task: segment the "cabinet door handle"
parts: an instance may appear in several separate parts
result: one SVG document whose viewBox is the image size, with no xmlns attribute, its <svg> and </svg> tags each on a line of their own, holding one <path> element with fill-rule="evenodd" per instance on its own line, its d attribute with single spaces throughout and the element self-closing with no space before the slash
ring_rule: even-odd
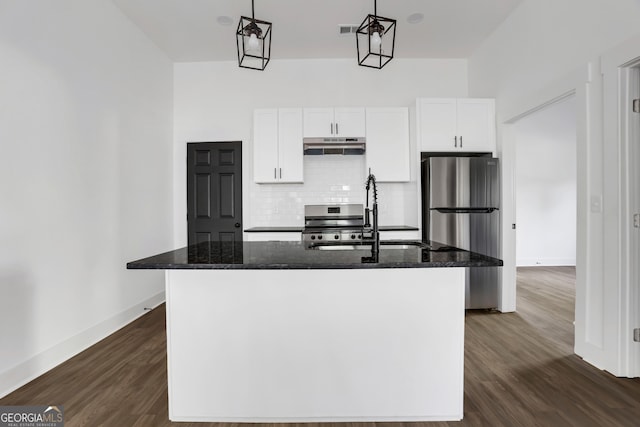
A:
<svg viewBox="0 0 640 427">
<path fill-rule="evenodd" d="M 460 148 L 463 148 L 463 140 L 461 135 L 460 138 Z"/>
<path fill-rule="evenodd" d="M 274 170 L 274 179 L 277 179 L 277 172 L 275 167 Z"/>
<path fill-rule="evenodd" d="M 331 123 L 331 135 L 335 134 L 334 133 L 333 128 L 333 123 Z"/>
<path fill-rule="evenodd" d="M 282 179 L 282 168 L 279 168 L 279 178 Z"/>
<path fill-rule="evenodd" d="M 335 124 L 336 130 L 336 135 L 340 134 L 339 133 L 338 123 Z"/>
<path fill-rule="evenodd" d="M 457 148 L 457 136 L 455 136 L 454 139 L 454 147 Z"/>
</svg>

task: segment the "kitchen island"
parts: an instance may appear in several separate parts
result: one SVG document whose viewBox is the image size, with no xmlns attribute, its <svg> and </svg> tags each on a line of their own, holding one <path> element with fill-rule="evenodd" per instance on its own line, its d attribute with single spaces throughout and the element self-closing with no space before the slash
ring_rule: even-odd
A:
<svg viewBox="0 0 640 427">
<path fill-rule="evenodd" d="M 500 266 L 500 260 L 428 242 L 420 245 L 381 245 L 378 263 L 363 263 L 361 259 L 371 254 L 367 249 L 333 250 L 309 250 L 298 242 L 251 242 L 233 243 L 215 242 L 191 246 L 129 263 L 129 269 L 166 269 L 166 283 L 169 401 L 169 416 L 172 421 L 247 422 L 384 421 L 415 421 L 460 420 L 463 415 L 464 295 L 465 267 Z"/>
</svg>

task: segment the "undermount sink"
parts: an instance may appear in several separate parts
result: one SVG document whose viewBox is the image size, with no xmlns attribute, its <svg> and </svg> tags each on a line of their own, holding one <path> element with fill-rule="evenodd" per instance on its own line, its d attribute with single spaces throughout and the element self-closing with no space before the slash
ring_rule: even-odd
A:
<svg viewBox="0 0 640 427">
<path fill-rule="evenodd" d="M 310 249 L 321 250 L 370 250 L 372 245 L 368 243 L 356 244 L 349 244 L 341 242 L 324 242 L 322 243 L 314 243 L 309 246 Z M 385 241 L 380 241 L 380 250 L 393 249 L 409 249 L 413 248 L 424 249 L 430 249 L 429 245 L 423 242 L 418 241 L 398 240 L 389 240 Z"/>
<path fill-rule="evenodd" d="M 430 245 L 420 241 L 396 240 L 388 240 L 384 241 L 380 241 L 380 246 L 389 246 L 389 248 L 397 248 L 406 249 L 410 248 L 415 247 L 422 249 L 431 249 Z"/>
</svg>

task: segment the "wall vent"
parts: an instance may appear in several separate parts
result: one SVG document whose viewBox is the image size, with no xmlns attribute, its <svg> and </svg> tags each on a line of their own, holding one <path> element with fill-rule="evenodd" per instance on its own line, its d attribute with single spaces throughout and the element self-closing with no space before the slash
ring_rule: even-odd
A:
<svg viewBox="0 0 640 427">
<path fill-rule="evenodd" d="M 339 28 L 339 34 L 342 35 L 347 35 L 354 34 L 358 31 L 358 26 L 356 25 L 340 25 Z"/>
</svg>

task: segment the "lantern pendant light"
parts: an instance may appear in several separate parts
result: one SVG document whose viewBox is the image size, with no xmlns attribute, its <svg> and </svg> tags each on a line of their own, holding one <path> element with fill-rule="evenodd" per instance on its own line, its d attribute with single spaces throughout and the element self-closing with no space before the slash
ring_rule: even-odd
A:
<svg viewBox="0 0 640 427">
<path fill-rule="evenodd" d="M 240 67 L 259 70 L 264 70 L 270 59 L 271 47 L 272 23 L 255 19 L 254 8 L 254 0 L 252 0 L 252 18 L 241 16 L 236 33 L 238 61 Z"/>
<path fill-rule="evenodd" d="M 393 58 L 395 45 L 396 20 L 377 15 L 377 0 L 374 0 L 374 15 L 369 14 L 364 20 L 357 30 L 356 35 L 358 62 L 359 66 L 381 69 Z"/>
</svg>

